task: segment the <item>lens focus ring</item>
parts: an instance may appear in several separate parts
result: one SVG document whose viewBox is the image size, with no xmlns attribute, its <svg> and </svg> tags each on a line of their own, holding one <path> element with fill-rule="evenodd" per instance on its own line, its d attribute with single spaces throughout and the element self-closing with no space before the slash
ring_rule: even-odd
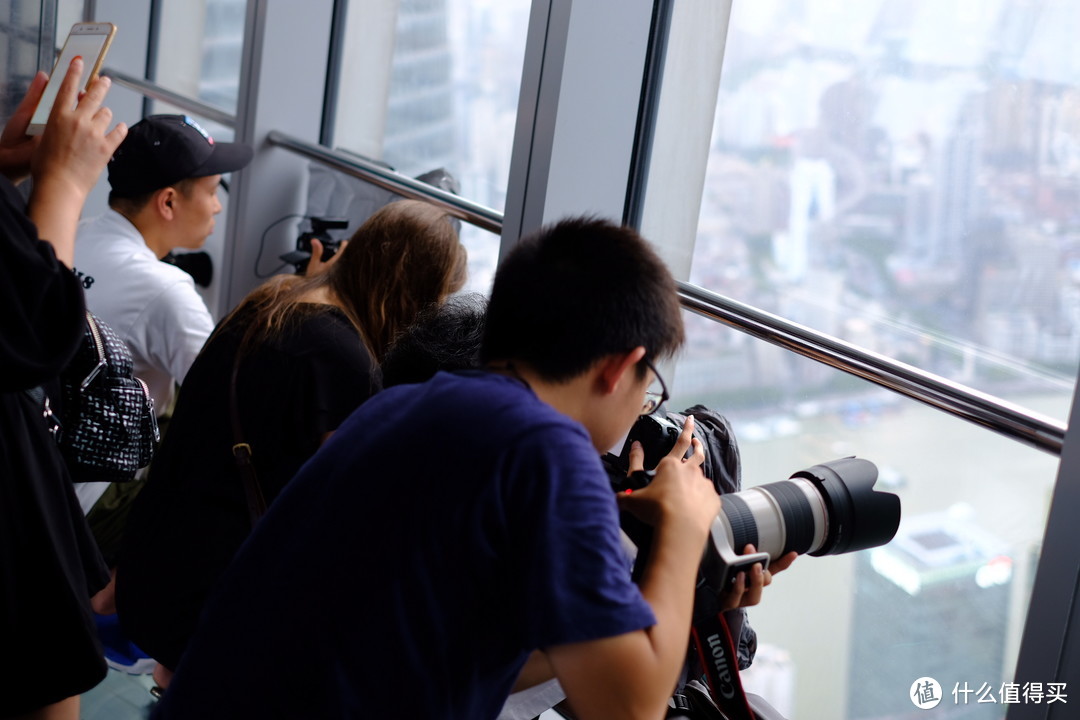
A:
<svg viewBox="0 0 1080 720">
<path fill-rule="evenodd" d="M 805 553 L 813 545 L 815 525 L 813 514 L 808 501 L 803 492 L 792 481 L 783 481 L 761 486 L 761 489 L 766 490 L 770 493 L 780 508 L 784 522 L 786 540 L 782 555 L 793 550 L 799 554 Z"/>
<path fill-rule="evenodd" d="M 722 497 L 722 509 L 726 516 L 733 535 L 733 550 L 738 554 L 742 553 L 747 544 L 753 544 L 757 549 L 759 541 L 756 522 L 749 506 L 738 494 L 727 494 Z"/>
</svg>

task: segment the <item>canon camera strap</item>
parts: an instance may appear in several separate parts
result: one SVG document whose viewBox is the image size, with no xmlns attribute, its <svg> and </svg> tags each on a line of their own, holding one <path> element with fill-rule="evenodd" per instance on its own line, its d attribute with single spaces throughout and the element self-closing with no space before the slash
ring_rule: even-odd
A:
<svg viewBox="0 0 1080 720">
<path fill-rule="evenodd" d="M 704 672 L 714 702 L 728 720 L 755 720 L 755 715 L 751 708 L 741 683 L 738 668 L 738 658 L 724 612 L 696 621 L 692 627 L 692 639 Z"/>
</svg>

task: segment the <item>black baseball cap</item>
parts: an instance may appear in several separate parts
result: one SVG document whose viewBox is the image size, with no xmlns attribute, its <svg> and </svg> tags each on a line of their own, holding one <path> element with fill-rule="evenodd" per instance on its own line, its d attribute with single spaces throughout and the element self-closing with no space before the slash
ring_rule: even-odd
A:
<svg viewBox="0 0 1080 720">
<path fill-rule="evenodd" d="M 108 179 L 114 194 L 121 197 L 138 197 L 186 179 L 202 177 L 236 171 L 246 166 L 253 158 L 253 150 L 249 145 L 238 143 L 218 143 L 193 119 L 185 115 L 163 115 L 149 116 L 134 124 L 108 164 Z"/>
</svg>

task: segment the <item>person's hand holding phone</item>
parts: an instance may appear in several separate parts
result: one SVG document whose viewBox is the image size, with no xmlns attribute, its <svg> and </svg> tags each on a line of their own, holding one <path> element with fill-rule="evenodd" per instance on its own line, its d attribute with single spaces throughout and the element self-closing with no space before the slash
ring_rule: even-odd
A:
<svg viewBox="0 0 1080 720">
<path fill-rule="evenodd" d="M 31 117 L 26 133 L 30 135 L 39 135 L 43 132 L 54 105 L 58 98 L 59 88 L 73 60 L 78 57 L 84 60 L 79 82 L 80 90 L 89 90 L 90 84 L 97 76 L 117 29 L 113 23 L 77 23 L 73 25 L 64 43 L 53 69 L 52 74 L 42 93 Z"/>
<path fill-rule="evenodd" d="M 32 154 L 31 169 L 34 186 L 27 212 L 38 228 L 40 237 L 52 242 L 59 259 L 70 266 L 73 262 L 75 228 L 85 200 L 107 163 L 127 134 L 127 125 L 120 123 L 110 130 L 112 112 L 102 104 L 112 82 L 105 76 L 94 80 L 83 97 L 78 99 L 83 60 L 77 57 L 68 67 L 38 146 Z"/>
<path fill-rule="evenodd" d="M 112 120 L 112 111 L 102 104 L 112 83 L 108 77 L 100 77 L 94 80 L 80 101 L 78 84 L 83 67 L 83 60 L 77 57 L 68 68 L 38 147 L 32 158 L 31 170 L 35 183 L 50 182 L 61 182 L 83 199 L 96 183 L 101 172 L 126 135 L 127 127 L 123 122 L 108 130 Z"/>
</svg>

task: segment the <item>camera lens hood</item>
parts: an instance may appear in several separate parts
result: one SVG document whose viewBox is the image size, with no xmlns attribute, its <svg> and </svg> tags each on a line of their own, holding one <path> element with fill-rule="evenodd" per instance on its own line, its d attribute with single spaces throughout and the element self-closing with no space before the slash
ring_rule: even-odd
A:
<svg viewBox="0 0 1080 720">
<path fill-rule="evenodd" d="M 790 477 L 806 479 L 817 487 L 825 503 L 830 521 L 827 537 L 821 548 L 808 554 L 818 556 L 845 553 L 884 545 L 893 538 L 898 528 L 901 514 L 899 497 L 891 493 L 875 491 L 873 487 L 878 477 L 877 467 L 866 459 L 848 457 L 816 465 L 796 473 Z"/>
</svg>

